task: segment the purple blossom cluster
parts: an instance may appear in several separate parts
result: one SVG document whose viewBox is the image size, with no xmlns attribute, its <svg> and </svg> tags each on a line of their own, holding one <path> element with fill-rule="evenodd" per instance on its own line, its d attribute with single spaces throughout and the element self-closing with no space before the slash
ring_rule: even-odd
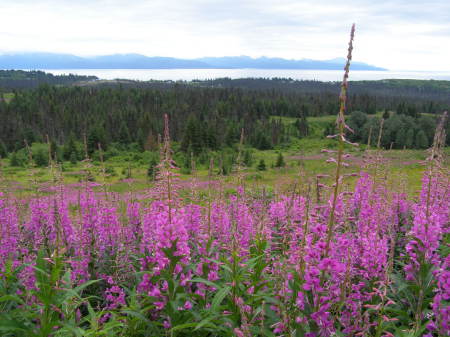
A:
<svg viewBox="0 0 450 337">
<path fill-rule="evenodd" d="M 248 336 L 252 328 L 270 321 L 269 329 L 276 335 L 286 335 L 294 329 L 304 329 L 305 336 L 331 336 L 339 332 L 347 336 L 368 335 L 381 327 L 387 337 L 390 332 L 383 324 L 396 321 L 396 317 L 388 314 L 389 308 L 397 303 L 391 296 L 393 285 L 390 274 L 395 271 L 397 260 L 403 259 L 407 261 L 403 271 L 406 282 L 419 282 L 420 266 L 425 263 L 432 265 L 433 281 L 433 297 L 427 314 L 424 310 L 422 320 L 428 315 L 427 329 L 430 336 L 449 333 L 449 312 L 450 286 L 449 257 L 441 254 L 444 237 L 449 234 L 450 198 L 444 176 L 424 176 L 422 191 L 417 201 L 378 182 L 376 178 L 364 172 L 359 175 L 353 191 L 339 193 L 335 206 L 335 223 L 332 239 L 328 242 L 328 222 L 333 200 L 316 203 L 307 195 L 280 195 L 270 199 L 256 198 L 239 188 L 235 195 L 209 203 L 185 203 L 162 198 L 148 202 L 104 199 L 87 188 L 74 197 L 72 189 L 60 189 L 55 195 L 35 198 L 26 203 L 4 194 L 0 194 L 0 273 L 4 273 L 7 263 L 20 271 L 20 292 L 24 297 L 37 286 L 33 266 L 39 250 L 47 251 L 50 259 L 56 252 L 63 256 L 72 281 L 80 285 L 90 280 L 103 280 L 100 290 L 102 310 L 115 311 L 127 306 L 129 301 L 126 289 L 134 286 L 139 297 L 151 299 L 147 317 L 152 320 L 160 320 L 167 329 L 174 327 L 168 304 L 175 297 L 173 281 L 183 290 L 183 297 L 176 310 L 183 312 L 210 308 L 219 284 L 232 288 L 245 288 L 244 295 L 230 295 L 230 303 L 240 318 L 229 328 L 237 335 Z M 265 243 L 260 253 L 264 266 L 260 273 L 265 276 L 252 282 L 231 280 L 224 273 L 226 263 L 243 269 L 252 260 L 261 242 Z M 274 300 L 262 309 L 251 306 L 258 292 L 270 293 Z M 249 274 L 256 273 L 255 267 L 250 267 Z M 38 301 L 30 297 L 27 302 Z"/>
</svg>

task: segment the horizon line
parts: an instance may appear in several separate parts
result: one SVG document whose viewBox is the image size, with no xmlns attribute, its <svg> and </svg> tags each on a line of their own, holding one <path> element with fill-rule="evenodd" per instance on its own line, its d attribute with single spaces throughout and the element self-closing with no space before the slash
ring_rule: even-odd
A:
<svg viewBox="0 0 450 337">
<path fill-rule="evenodd" d="M 291 61 L 306 61 L 310 60 L 315 61 L 330 61 L 341 60 L 345 61 L 347 59 L 343 56 L 339 57 L 339 56 L 328 58 L 292 58 L 277 56 L 262 55 L 258 56 L 252 56 L 244 54 L 237 55 L 205 56 L 190 57 L 174 56 L 155 55 L 151 55 L 135 52 L 127 52 L 123 53 L 119 52 L 115 53 L 98 54 L 92 55 L 83 55 L 75 53 L 67 52 L 39 51 L 19 51 L 0 51 L 0 55 L 32 54 L 66 55 L 75 56 L 82 58 L 89 58 L 107 56 L 120 56 L 133 55 L 142 56 L 150 58 L 173 58 L 191 60 L 195 60 L 199 59 L 206 58 L 247 57 L 253 59 L 267 58 L 272 59 L 281 59 Z M 351 62 L 364 63 L 370 65 L 372 65 L 363 61 L 353 60 Z"/>
</svg>

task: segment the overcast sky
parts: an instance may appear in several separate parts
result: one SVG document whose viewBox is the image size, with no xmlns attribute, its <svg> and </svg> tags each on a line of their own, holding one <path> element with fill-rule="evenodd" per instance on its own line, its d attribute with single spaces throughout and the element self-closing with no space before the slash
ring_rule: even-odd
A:
<svg viewBox="0 0 450 337">
<path fill-rule="evenodd" d="M 0 0 L 0 52 L 29 51 L 61 52 L 84 56 L 120 53 L 138 53 L 150 56 L 167 56 L 185 58 L 193 58 L 205 56 L 234 56 L 238 55 L 280 57 L 291 59 L 328 59 L 345 56 L 351 23 L 356 22 L 354 59 L 393 70 L 450 70 L 450 0 L 360 0 L 348 1 L 326 0 L 160 0 Z"/>
</svg>

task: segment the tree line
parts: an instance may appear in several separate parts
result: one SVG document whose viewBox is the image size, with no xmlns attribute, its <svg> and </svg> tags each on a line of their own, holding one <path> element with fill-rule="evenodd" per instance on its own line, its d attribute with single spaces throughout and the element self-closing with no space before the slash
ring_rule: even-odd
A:
<svg viewBox="0 0 450 337">
<path fill-rule="evenodd" d="M 47 137 L 57 145 L 64 145 L 64 156 L 67 160 L 83 156 L 84 146 L 90 155 L 96 151 L 99 143 L 105 151 L 112 144 L 131 146 L 140 151 L 158 149 L 158 135 L 162 134 L 164 113 L 169 114 L 172 139 L 180 144 L 180 149 L 186 153 L 197 155 L 208 149 L 215 150 L 231 146 L 240 140 L 241 129 L 245 130 L 246 144 L 262 150 L 285 144 L 293 137 L 305 137 L 309 135 L 308 117 L 328 115 L 334 115 L 338 109 L 338 100 L 334 90 L 286 90 L 219 86 L 214 82 L 208 86 L 206 81 L 200 83 L 166 85 L 159 83 L 157 88 L 114 86 L 59 86 L 43 85 L 35 89 L 16 91 L 10 102 L 0 101 L 0 156 L 24 148 L 24 143 L 46 142 Z M 348 101 L 348 113 L 354 112 L 349 123 L 354 125 L 356 132 L 351 138 L 362 141 L 373 122 L 372 135 L 376 134 L 377 117 L 368 118 L 379 110 L 393 111 L 392 116 L 386 116 L 384 147 L 393 142 L 398 147 L 422 148 L 425 144 L 421 130 L 427 138 L 427 144 L 431 143 L 430 135 L 435 123 L 435 114 L 440 113 L 447 103 L 439 100 L 435 102 L 425 98 L 408 100 L 402 95 L 385 97 L 364 92 L 350 94 Z M 294 117 L 295 123 L 284 123 L 281 117 Z M 358 116 L 357 111 L 362 111 L 365 117 Z M 274 79 L 274 86 L 281 80 Z"/>
<path fill-rule="evenodd" d="M 10 91 L 15 90 L 36 88 L 43 84 L 56 85 L 69 85 L 83 81 L 92 81 L 99 79 L 95 76 L 77 75 L 73 74 L 61 75 L 55 75 L 37 70 L 30 71 L 20 70 L 0 70 L 0 87 L 2 91 Z"/>
</svg>

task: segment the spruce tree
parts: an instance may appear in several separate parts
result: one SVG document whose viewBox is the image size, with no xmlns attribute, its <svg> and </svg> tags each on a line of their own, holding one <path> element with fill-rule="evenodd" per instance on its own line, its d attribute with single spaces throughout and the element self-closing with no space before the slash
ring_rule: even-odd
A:
<svg viewBox="0 0 450 337">
<path fill-rule="evenodd" d="M 147 177 L 150 179 L 148 180 L 154 181 L 157 173 L 157 167 L 158 163 L 155 158 L 152 158 L 150 161 L 149 166 L 147 170 Z"/>
<path fill-rule="evenodd" d="M 233 129 L 233 125 L 229 124 L 231 125 L 228 125 L 225 135 L 225 144 L 228 146 L 232 146 L 236 140 L 236 133 L 234 127 Z"/>
<path fill-rule="evenodd" d="M 191 152 L 187 152 L 184 156 L 183 165 L 182 163 L 182 168 L 181 172 L 184 174 L 191 174 L 192 172 L 192 162 L 190 153 L 193 153 Z"/>
<path fill-rule="evenodd" d="M 130 135 L 129 130 L 125 122 L 122 122 L 119 129 L 118 136 L 118 141 L 122 144 L 126 144 L 130 143 L 131 139 Z"/>
<path fill-rule="evenodd" d="M 402 102 L 397 106 L 397 110 L 396 111 L 398 115 L 405 114 L 407 109 L 405 104 L 406 103 Z"/>
<path fill-rule="evenodd" d="M 334 135 L 336 132 L 336 124 L 333 122 L 329 122 L 325 127 L 324 131 L 324 135 L 325 137 L 330 135 Z"/>
<path fill-rule="evenodd" d="M 75 152 L 71 152 L 69 160 L 70 160 L 71 164 L 75 165 L 77 162 L 77 156 Z"/>
<path fill-rule="evenodd" d="M 264 159 L 260 159 L 259 164 L 257 166 L 257 170 L 260 171 L 265 171 L 266 169 L 266 165 Z"/>
<path fill-rule="evenodd" d="M 203 145 L 206 141 L 207 136 L 205 130 L 202 130 L 199 121 L 194 117 L 192 116 L 188 119 L 181 144 L 181 149 L 189 155 L 190 155 L 191 150 L 196 156 L 202 151 Z"/>
<path fill-rule="evenodd" d="M 275 167 L 280 168 L 285 166 L 285 164 L 283 156 L 281 152 L 279 152 L 275 165 Z"/>
<path fill-rule="evenodd" d="M 139 128 L 136 135 L 136 140 L 138 144 L 140 151 L 146 150 L 145 149 L 145 138 L 143 130 L 140 128 Z"/>
<path fill-rule="evenodd" d="M 263 131 L 259 130 L 256 135 L 255 139 L 253 143 L 253 146 L 260 150 L 267 150 L 272 148 L 272 145 L 267 135 Z"/>
<path fill-rule="evenodd" d="M 218 147 L 218 143 L 215 131 L 212 128 L 208 127 L 205 131 L 205 143 L 209 149 L 214 150 L 216 150 Z"/>
<path fill-rule="evenodd" d="M 13 152 L 11 155 L 10 160 L 10 166 L 15 167 L 17 167 L 22 166 L 18 158 L 17 152 Z"/>
<path fill-rule="evenodd" d="M 305 137 L 308 135 L 309 131 L 309 127 L 306 116 L 303 113 L 298 121 L 298 129 L 300 137 Z"/>
<path fill-rule="evenodd" d="M 3 141 L 0 140 L 0 158 L 5 158 L 7 155 L 8 154 L 6 146 Z"/>
<path fill-rule="evenodd" d="M 90 130 L 88 136 L 87 140 L 87 144 L 88 154 L 91 155 L 98 149 L 98 144 L 100 143 L 103 150 L 107 150 L 106 135 L 104 128 L 100 126 L 96 126 Z"/>
<path fill-rule="evenodd" d="M 78 158 L 77 147 L 76 148 L 75 138 L 73 134 L 71 132 L 71 134 L 65 145 L 64 144 L 63 155 L 65 160 L 70 160 L 72 163 L 73 158 L 75 158 L 75 163 Z"/>
<path fill-rule="evenodd" d="M 248 167 L 252 166 L 253 160 L 251 151 L 248 148 L 244 153 L 243 163 Z"/>
<path fill-rule="evenodd" d="M 413 105 L 409 105 L 406 110 L 406 114 L 409 116 L 414 117 L 412 118 L 416 118 L 418 117 L 418 113 L 416 107 Z"/>
</svg>

